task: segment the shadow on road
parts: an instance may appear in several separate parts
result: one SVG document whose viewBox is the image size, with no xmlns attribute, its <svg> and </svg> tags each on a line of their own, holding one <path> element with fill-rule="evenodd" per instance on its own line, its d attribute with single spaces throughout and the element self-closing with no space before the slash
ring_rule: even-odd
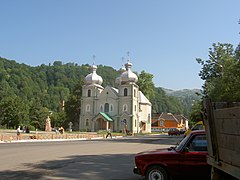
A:
<svg viewBox="0 0 240 180">
<path fill-rule="evenodd" d="M 46 161 L 40 164 L 30 164 L 32 163 L 23 164 L 23 166 L 30 170 L 18 171 L 12 170 L 4 171 L 0 172 L 0 179 L 22 179 L 26 180 L 35 179 L 69 179 L 73 180 L 77 179 L 92 180 L 92 179 L 96 180 L 138 180 L 143 179 L 139 176 L 133 174 L 132 170 L 134 166 L 134 154 L 113 154 L 115 155 L 107 154 L 103 155 L 84 155 L 64 157 L 59 160 L 50 161 Z"/>
<path fill-rule="evenodd" d="M 171 145 L 176 145 L 176 143 L 180 142 L 183 138 L 183 136 L 176 136 L 160 135 L 156 135 L 148 136 L 147 134 L 147 136 L 139 138 L 140 137 L 129 136 L 119 139 L 114 140 L 113 138 L 112 140 L 113 142 L 117 142 L 117 143 L 121 142 L 128 143 L 135 143 L 150 144 L 154 144 Z"/>
</svg>

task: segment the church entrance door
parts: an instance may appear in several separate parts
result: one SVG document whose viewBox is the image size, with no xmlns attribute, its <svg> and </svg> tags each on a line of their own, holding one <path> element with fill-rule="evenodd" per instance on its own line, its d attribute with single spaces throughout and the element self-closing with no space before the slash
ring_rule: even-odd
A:
<svg viewBox="0 0 240 180">
<path fill-rule="evenodd" d="M 95 128 L 96 126 L 96 131 L 102 130 L 106 130 L 107 128 L 107 121 L 104 121 L 104 119 L 100 118 L 96 120 L 96 124 Z"/>
<path fill-rule="evenodd" d="M 142 122 L 141 123 L 141 129 L 142 131 L 146 131 L 146 123 Z"/>
</svg>

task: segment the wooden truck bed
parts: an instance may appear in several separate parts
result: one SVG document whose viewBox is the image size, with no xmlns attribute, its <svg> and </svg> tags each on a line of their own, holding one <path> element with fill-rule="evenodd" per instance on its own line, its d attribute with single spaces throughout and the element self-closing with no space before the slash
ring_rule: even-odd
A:
<svg viewBox="0 0 240 180">
<path fill-rule="evenodd" d="M 240 103 L 234 103 L 230 104 L 226 103 L 213 103 L 209 100 L 205 100 L 206 115 L 204 121 L 206 129 L 208 141 L 208 160 L 207 158 L 208 163 L 214 167 L 227 173 L 236 178 L 240 179 Z"/>
</svg>

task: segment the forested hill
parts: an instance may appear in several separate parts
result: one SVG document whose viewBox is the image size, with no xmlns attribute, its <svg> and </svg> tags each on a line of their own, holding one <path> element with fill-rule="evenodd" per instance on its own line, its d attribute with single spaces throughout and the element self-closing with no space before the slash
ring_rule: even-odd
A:
<svg viewBox="0 0 240 180">
<path fill-rule="evenodd" d="M 81 94 L 81 87 L 83 78 L 90 73 L 88 64 L 80 65 L 73 63 L 68 63 L 64 64 L 60 61 L 56 61 L 51 64 L 47 65 L 42 64 L 42 65 L 35 67 L 17 63 L 16 61 L 0 58 L 0 125 L 5 126 L 14 126 L 18 124 L 28 124 L 32 126 L 37 126 L 42 129 L 46 117 L 49 115 L 49 112 L 54 112 L 55 116 L 55 119 L 53 114 L 52 118 L 55 125 L 66 124 L 70 121 L 77 123 L 79 110 Z M 184 113 L 184 107 L 178 99 L 168 95 L 160 88 L 154 88 L 154 94 L 149 98 L 153 105 L 153 112 L 161 112 Z M 97 71 L 97 72 L 103 79 L 103 88 L 107 85 L 115 86 L 115 80 L 121 73 L 111 67 L 99 65 Z M 66 102 L 65 106 L 66 114 L 61 111 L 61 103 L 63 99 Z M 75 114 L 71 111 L 76 111 Z"/>
<path fill-rule="evenodd" d="M 200 89 L 188 89 L 176 90 L 172 90 L 163 88 L 163 89 L 166 93 L 169 96 L 173 96 L 177 98 L 181 103 L 183 105 L 186 112 L 187 114 L 190 111 L 195 102 L 200 101 L 202 98 L 202 93 Z"/>
<path fill-rule="evenodd" d="M 34 67 L 28 66 L 24 64 L 20 64 L 0 57 L 0 68 L 1 98 L 8 96 L 18 95 L 21 99 L 31 101 L 35 99 L 41 100 L 42 105 L 54 111 L 58 110 L 60 100 L 67 100 L 70 94 L 83 77 L 90 73 L 88 64 L 82 65 L 71 63 L 64 64 L 60 61 L 56 61 L 52 64 L 46 65 L 42 64 L 41 66 Z M 103 86 L 110 84 L 113 85 L 116 77 L 120 74 L 117 71 L 110 67 L 99 65 L 97 72 L 104 78 Z"/>
</svg>

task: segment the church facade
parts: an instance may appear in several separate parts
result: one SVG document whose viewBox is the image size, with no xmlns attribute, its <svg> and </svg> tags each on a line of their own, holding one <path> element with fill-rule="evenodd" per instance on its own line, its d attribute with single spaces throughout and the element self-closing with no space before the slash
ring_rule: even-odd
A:
<svg viewBox="0 0 240 180">
<path fill-rule="evenodd" d="M 101 130 L 106 130 L 110 128 L 113 132 L 135 133 L 144 132 L 142 133 L 151 132 L 151 103 L 139 89 L 138 85 L 136 83 L 138 79 L 137 75 L 131 71 L 132 64 L 128 61 L 125 65 L 125 68 L 122 67 L 120 76 L 116 78 L 117 88 L 112 87 L 108 86 L 104 88 L 101 86 L 103 81 L 102 77 L 97 74 L 97 66 L 92 65 L 91 69 L 91 73 L 85 77 L 85 83 L 82 88 L 81 110 L 79 124 L 79 130 L 86 130 L 95 132 Z"/>
</svg>

